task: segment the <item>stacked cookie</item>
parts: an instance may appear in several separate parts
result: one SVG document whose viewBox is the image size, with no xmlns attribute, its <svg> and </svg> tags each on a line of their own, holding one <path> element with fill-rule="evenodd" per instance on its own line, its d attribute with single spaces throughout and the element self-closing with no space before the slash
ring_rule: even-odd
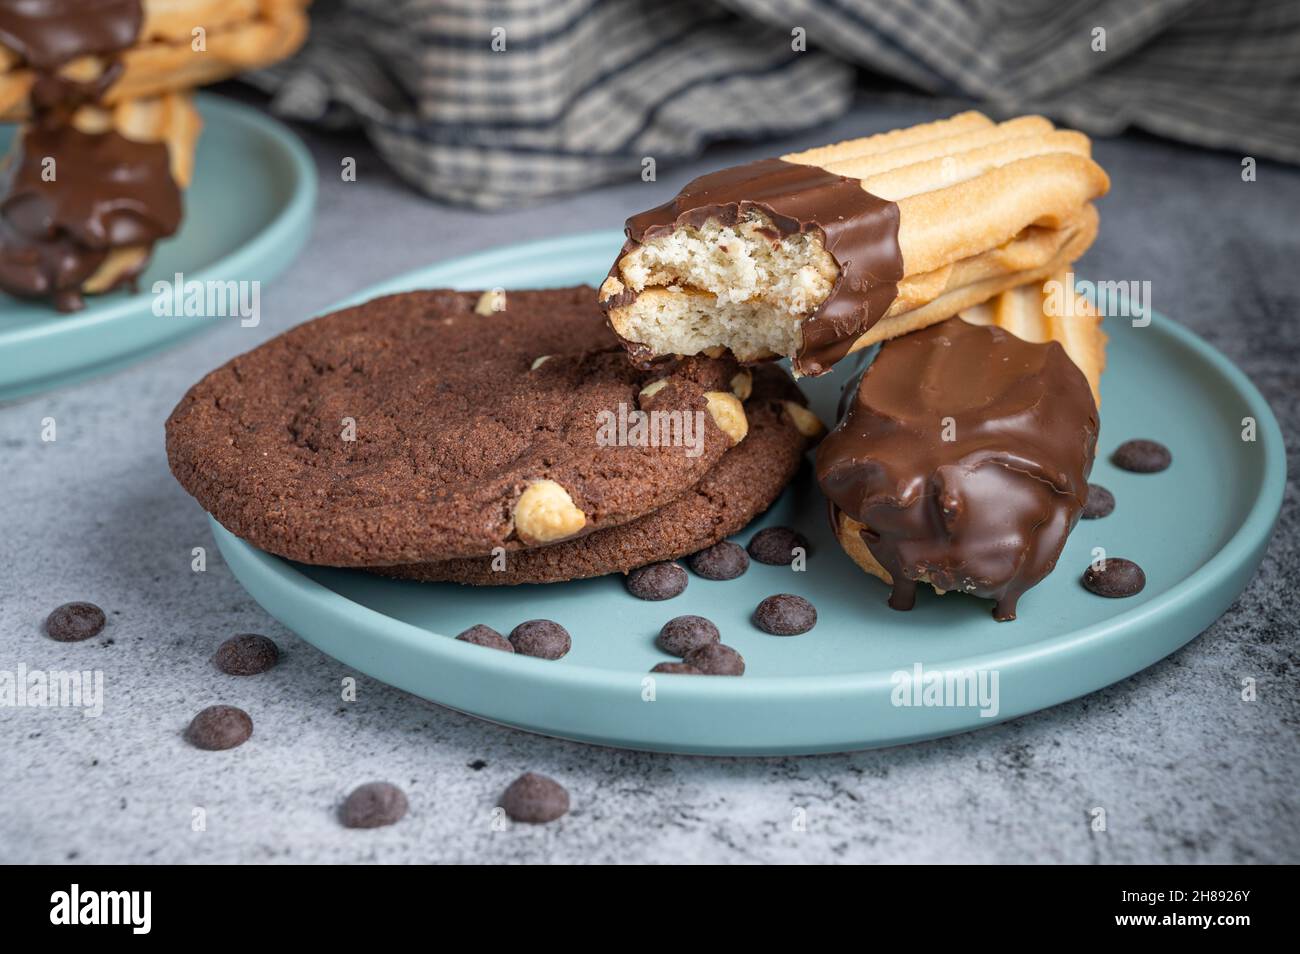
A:
<svg viewBox="0 0 1300 954">
<path fill-rule="evenodd" d="M 0 195 L 0 290 L 21 297 L 49 299 L 61 312 L 83 308 L 85 294 L 98 294 L 135 282 L 149 260 L 155 242 L 177 232 L 182 218 L 182 192 L 189 185 L 200 122 L 189 91 L 195 86 L 268 64 L 292 53 L 306 37 L 306 0 L 31 0 L 0 5 L 0 120 L 24 123 L 8 161 L 4 187 Z"/>
<path fill-rule="evenodd" d="M 775 366 L 747 369 L 726 357 L 693 356 L 642 369 L 630 362 L 597 306 L 594 288 L 473 293 L 429 290 L 388 296 L 305 323 L 211 373 L 188 392 L 166 423 L 171 469 L 183 486 L 228 529 L 264 550 L 306 563 L 369 568 L 402 578 L 490 585 L 568 580 L 622 571 L 700 551 L 740 529 L 773 503 L 822 429 L 788 375 Z"/>
</svg>

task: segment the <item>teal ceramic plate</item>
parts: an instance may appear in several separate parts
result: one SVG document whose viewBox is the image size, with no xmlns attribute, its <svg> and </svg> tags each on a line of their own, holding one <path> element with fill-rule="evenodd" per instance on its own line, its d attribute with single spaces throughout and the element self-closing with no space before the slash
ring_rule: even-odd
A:
<svg viewBox="0 0 1300 954">
<path fill-rule="evenodd" d="M 194 332 L 229 318 L 159 317 L 154 314 L 152 284 L 181 272 L 187 281 L 229 280 L 265 282 L 279 274 L 301 250 L 310 230 L 316 190 L 315 168 L 303 145 L 283 125 L 240 103 L 202 94 L 196 98 L 205 125 L 197 147 L 194 179 L 185 197 L 185 219 L 178 235 L 160 244 L 139 284 L 140 294 L 126 290 L 88 298 L 85 311 L 63 316 L 44 302 L 21 301 L 0 293 L 0 401 L 14 399 L 127 365 Z M 0 155 L 8 150 L 13 128 L 0 127 Z"/>
<path fill-rule="evenodd" d="M 1188 642 L 1225 611 L 1249 580 L 1260 560 L 1280 506 L 1285 475 L 1282 435 L 1261 394 L 1222 355 L 1168 319 L 1158 317 L 1146 328 L 1110 319 L 1110 366 L 1104 381 L 1101 452 L 1092 478 L 1113 490 L 1119 504 L 1111 517 L 1079 524 L 1054 575 L 1023 597 L 1017 622 L 994 623 L 987 601 L 923 593 L 910 614 L 886 608 L 887 587 L 857 570 L 831 539 L 822 497 L 806 473 L 759 522 L 735 538 L 742 543 L 761 525 L 792 524 L 810 536 L 813 548 L 805 572 L 756 564 L 739 580 L 713 583 L 692 576 L 686 592 L 672 601 L 647 604 L 629 596 L 619 576 L 554 585 L 480 589 L 382 580 L 362 573 L 296 565 L 256 550 L 213 523 L 215 536 L 233 572 L 261 605 L 300 636 L 351 667 L 409 692 L 482 718 L 549 735 L 630 748 L 735 755 L 824 752 L 890 745 L 973 729 L 1079 697 L 1135 673 Z M 358 297 L 421 286 L 520 287 L 597 282 L 619 246 L 622 234 L 607 232 L 503 249 L 438 265 L 399 278 Z M 653 644 L 665 620 L 687 612 L 711 617 L 748 662 L 744 677 L 646 676 L 652 666 L 667 659 Z M 557 619 L 573 633 L 573 650 L 560 662 L 517 657 L 458 642 L 450 637 L 477 622 L 506 633 L 523 619 Z M 1078 581 L 1097 547 L 1140 562 L 1148 576 L 1147 588 L 1135 598 L 1109 601 L 1086 592 Z M 748 619 L 759 600 L 779 591 L 803 594 L 817 606 L 819 624 L 807 635 L 782 639 L 759 632 Z M 1137 475 L 1117 470 L 1106 458 L 1120 441 L 1139 436 L 1158 438 L 1172 449 L 1174 464 L 1163 474 Z M 830 420 L 844 373 L 804 383 L 822 417 Z M 1255 418 L 1256 441 L 1241 440 L 1245 417 Z M 947 693 L 935 693 L 935 675 L 951 674 Z M 958 684 L 977 688 L 976 698 L 958 696 Z"/>
</svg>

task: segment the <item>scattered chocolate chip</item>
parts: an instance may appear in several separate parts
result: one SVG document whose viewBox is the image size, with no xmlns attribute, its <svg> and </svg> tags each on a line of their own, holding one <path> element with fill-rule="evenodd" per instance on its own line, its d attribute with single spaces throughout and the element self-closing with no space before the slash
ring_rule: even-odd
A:
<svg viewBox="0 0 1300 954">
<path fill-rule="evenodd" d="M 688 578 L 686 571 L 679 564 L 668 562 L 661 562 L 638 568 L 627 575 L 626 584 L 628 591 L 637 598 L 649 601 L 659 601 L 673 598 L 679 595 L 686 589 Z"/>
<path fill-rule="evenodd" d="M 710 675 L 736 676 L 743 675 L 745 668 L 744 660 L 738 652 L 729 646 L 719 643 L 711 643 L 688 653 L 683 660 L 686 664 L 695 668 L 703 674 Z"/>
<path fill-rule="evenodd" d="M 539 619 L 524 622 L 515 627 L 510 634 L 509 641 L 517 653 L 545 659 L 556 660 L 567 654 L 571 647 L 570 635 L 564 627 L 551 620 Z"/>
<path fill-rule="evenodd" d="M 570 807 L 569 794 L 565 788 L 549 777 L 529 772 L 522 775 L 509 785 L 501 798 L 500 805 L 513 821 L 529 823 L 546 823 L 559 818 L 568 812 Z"/>
<path fill-rule="evenodd" d="M 744 574 L 749 566 L 749 558 L 744 548 L 730 541 L 722 541 L 693 555 L 689 559 L 690 568 L 699 576 L 709 580 L 722 581 L 734 579 Z"/>
<path fill-rule="evenodd" d="M 347 797 L 340 810 L 340 819 L 343 825 L 350 828 L 374 828 L 395 824 L 408 812 L 408 801 L 403 791 L 396 786 L 386 782 L 371 782 L 359 786 Z"/>
<path fill-rule="evenodd" d="M 808 632 L 816 625 L 817 615 L 815 607 L 805 598 L 791 594 L 776 594 L 766 598 L 758 605 L 753 615 L 753 620 L 756 626 L 769 634 L 785 636 L 798 635 Z"/>
<path fill-rule="evenodd" d="M 1115 507 L 1115 499 L 1112 493 L 1106 488 L 1098 484 L 1089 483 L 1088 488 L 1088 494 L 1086 502 L 1081 514 L 1083 519 L 1095 519 L 1105 517 L 1111 514 Z"/>
<path fill-rule="evenodd" d="M 1137 473 L 1153 473 L 1162 471 L 1171 465 L 1172 456 L 1167 447 L 1155 441 L 1146 439 L 1133 439 L 1125 442 L 1119 446 L 1111 456 L 1112 463 L 1125 470 Z"/>
<path fill-rule="evenodd" d="M 1100 569 L 1091 564 L 1082 579 L 1084 587 L 1094 594 L 1109 598 L 1119 598 L 1132 596 L 1143 590 L 1146 581 L 1144 571 L 1135 563 L 1127 559 L 1115 557 L 1106 557 Z"/>
<path fill-rule="evenodd" d="M 703 672 L 694 666 L 681 662 L 661 662 L 653 667 L 650 672 L 655 673 L 692 674 L 703 674 Z"/>
<path fill-rule="evenodd" d="M 193 718 L 186 731 L 186 739 L 197 748 L 208 750 L 223 750 L 233 748 L 247 741 L 253 730 L 253 723 L 250 716 L 243 710 L 230 705 L 213 705 L 201 711 Z"/>
<path fill-rule="evenodd" d="M 786 527 L 772 527 L 759 531 L 748 543 L 748 553 L 754 559 L 765 564 L 782 566 L 791 564 L 794 559 L 794 548 L 802 548 L 806 555 L 808 548 L 808 541 L 801 533 Z"/>
<path fill-rule="evenodd" d="M 226 674 L 241 676 L 260 674 L 270 669 L 277 663 L 279 654 L 277 645 L 270 638 L 257 634 L 239 634 L 228 639 L 220 645 L 213 658 L 214 665 Z"/>
<path fill-rule="evenodd" d="M 51 638 L 57 641 L 67 642 L 80 641 L 91 638 L 99 634 L 106 624 L 106 618 L 102 609 L 93 603 L 85 602 L 70 602 L 60 606 L 50 613 L 45 622 L 46 633 Z"/>
<path fill-rule="evenodd" d="M 703 617 L 692 615 L 683 615 L 670 620 L 662 627 L 657 640 L 658 647 L 672 655 L 682 657 L 692 650 L 720 641 L 720 633 L 715 624 Z"/>
<path fill-rule="evenodd" d="M 499 650 L 511 653 L 515 653 L 515 648 L 508 639 L 492 628 L 482 624 L 477 624 L 465 630 L 455 637 L 458 641 L 464 641 L 475 645 Z"/>
</svg>

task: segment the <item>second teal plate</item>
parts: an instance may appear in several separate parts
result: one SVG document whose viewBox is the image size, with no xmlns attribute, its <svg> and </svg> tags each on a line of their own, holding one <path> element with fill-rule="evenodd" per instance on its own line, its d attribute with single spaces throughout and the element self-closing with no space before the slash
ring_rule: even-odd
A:
<svg viewBox="0 0 1300 954">
<path fill-rule="evenodd" d="M 84 311 L 62 315 L 45 302 L 16 300 L 0 292 L 0 402 L 65 385 L 126 365 L 215 323 L 237 318 L 161 317 L 154 315 L 152 285 L 181 273 L 187 281 L 267 281 L 281 272 L 299 252 L 310 233 L 316 190 L 315 168 L 305 148 L 287 128 L 250 107 L 202 93 L 196 99 L 205 126 L 197 145 L 194 180 L 185 195 L 185 217 L 179 234 L 159 244 L 135 294 L 127 290 L 88 298 Z M 0 127 L 0 154 L 7 151 L 12 131 Z"/>
</svg>

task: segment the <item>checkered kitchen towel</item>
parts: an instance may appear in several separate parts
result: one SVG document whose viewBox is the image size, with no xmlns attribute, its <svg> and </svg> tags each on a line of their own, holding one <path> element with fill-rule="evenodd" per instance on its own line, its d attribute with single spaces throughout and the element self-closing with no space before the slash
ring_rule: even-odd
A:
<svg viewBox="0 0 1300 954">
<path fill-rule="evenodd" d="M 275 92 L 274 106 L 283 116 L 335 126 L 360 123 L 395 170 L 429 195 L 491 209 L 641 174 L 644 156 L 663 164 L 691 155 L 718 139 L 776 137 L 832 120 L 850 106 L 858 64 L 935 94 L 976 98 L 996 113 L 1041 111 L 1092 133 L 1111 134 L 1132 125 L 1185 141 L 1300 163 L 1300 2 L 1293 0 L 847 0 L 315 0 L 310 42 L 296 58 L 252 79 Z"/>
</svg>

